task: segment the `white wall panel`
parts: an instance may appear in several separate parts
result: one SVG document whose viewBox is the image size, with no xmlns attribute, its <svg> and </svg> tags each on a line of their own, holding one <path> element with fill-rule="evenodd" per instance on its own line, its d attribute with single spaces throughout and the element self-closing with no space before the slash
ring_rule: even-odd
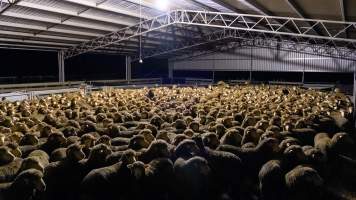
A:
<svg viewBox="0 0 356 200">
<path fill-rule="evenodd" d="M 252 71 L 266 71 L 289 72 L 352 72 L 356 66 L 356 61 L 353 61 L 335 58 L 318 56 L 310 54 L 263 48 L 257 48 L 237 48 L 234 53 L 216 53 L 192 58 L 182 61 L 173 61 L 174 70 L 196 70 L 235 71 L 248 71 L 252 68 Z"/>
</svg>

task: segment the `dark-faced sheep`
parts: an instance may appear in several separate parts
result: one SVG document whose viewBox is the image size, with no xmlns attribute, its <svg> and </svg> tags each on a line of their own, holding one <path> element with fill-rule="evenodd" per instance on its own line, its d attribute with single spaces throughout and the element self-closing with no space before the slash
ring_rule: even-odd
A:
<svg viewBox="0 0 356 200">
<path fill-rule="evenodd" d="M 207 160 L 211 168 L 214 175 L 213 181 L 217 189 L 228 193 L 237 198 L 239 191 L 241 178 L 242 168 L 242 164 L 241 159 L 237 156 L 231 153 L 217 150 L 213 150 L 208 147 L 204 146 L 201 136 L 195 136 L 193 138 L 200 150 L 199 156 L 201 156 Z"/>
<path fill-rule="evenodd" d="M 175 190 L 173 199 L 191 200 L 198 199 L 213 199 L 217 196 L 214 192 L 214 188 L 212 188 L 212 171 L 209 165 L 207 160 L 201 157 L 192 157 L 191 159 L 185 160 L 181 158 L 177 159 L 174 164 L 175 184 Z"/>
<path fill-rule="evenodd" d="M 156 158 L 170 158 L 171 156 L 171 151 L 170 146 L 166 141 L 162 140 L 156 140 L 152 142 L 148 148 L 141 152 L 138 156 L 138 160 L 144 162 L 144 163 L 148 163 L 152 160 Z"/>
<path fill-rule="evenodd" d="M 281 165 L 281 162 L 278 160 L 270 160 L 263 165 L 259 172 L 259 186 L 261 197 L 264 200 L 284 200 L 286 197 L 286 189 L 284 175 L 285 174 L 284 170 Z"/>
<path fill-rule="evenodd" d="M 322 199 L 322 194 L 324 182 L 322 178 L 320 176 L 317 171 L 312 168 L 303 166 L 297 166 L 285 175 L 285 179 L 287 190 L 287 198 L 293 200 L 298 200 L 302 199 L 309 200 L 315 200 Z"/>
<path fill-rule="evenodd" d="M 129 197 L 130 194 L 131 182 L 135 177 L 131 172 L 127 165 L 132 164 L 135 160 L 135 152 L 131 150 L 127 150 L 124 154 L 119 162 L 113 165 L 92 170 L 92 171 L 85 176 L 80 185 L 81 195 L 81 200 L 95 200 L 104 199 L 108 200 L 115 199 L 120 199 L 125 197 Z"/>
<path fill-rule="evenodd" d="M 241 146 L 242 137 L 238 131 L 236 130 L 228 130 L 223 136 L 220 140 L 220 144 L 226 144 L 236 146 Z"/>
<path fill-rule="evenodd" d="M 7 200 L 16 200 L 25 199 L 23 200 L 31 199 L 35 199 L 37 194 L 37 198 L 40 196 L 38 192 L 43 192 L 46 188 L 46 186 L 43 180 L 42 181 L 43 173 L 35 169 L 30 169 L 24 171 L 19 174 L 13 182 L 5 184 L 0 184 L 0 199 Z"/>
<path fill-rule="evenodd" d="M 79 184 L 82 179 L 88 172 L 87 170 L 80 161 L 84 158 L 85 155 L 81 148 L 78 144 L 73 144 L 67 148 L 66 155 L 67 155 L 65 159 L 60 161 L 50 163 L 45 169 L 44 176 L 44 180 L 47 186 L 45 194 L 45 198 L 48 199 L 58 200 L 63 199 L 78 199 L 78 193 L 76 192 L 76 188 Z"/>
</svg>

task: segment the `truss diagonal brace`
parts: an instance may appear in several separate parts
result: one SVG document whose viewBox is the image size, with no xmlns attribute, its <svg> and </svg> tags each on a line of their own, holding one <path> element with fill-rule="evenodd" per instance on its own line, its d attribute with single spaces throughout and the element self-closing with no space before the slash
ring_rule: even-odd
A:
<svg viewBox="0 0 356 200">
<path fill-rule="evenodd" d="M 310 41 L 316 41 L 322 44 L 327 44 L 340 45 L 352 43 L 352 47 L 356 43 L 356 39 L 347 38 L 339 33 L 346 31 L 343 27 L 347 26 L 352 27 L 356 27 L 356 22 L 350 22 L 326 20 L 309 19 L 271 16 L 228 13 L 201 11 L 179 10 L 175 10 L 154 18 L 144 21 L 139 24 L 129 27 L 124 28 L 120 30 L 79 45 L 78 46 L 69 48 L 65 53 L 65 58 L 69 58 L 84 53 L 138 36 L 165 27 L 176 24 L 181 24 L 195 26 L 201 26 L 249 32 L 249 35 L 256 34 L 267 34 L 282 37 L 297 38 L 297 41 L 306 41 L 299 38 L 306 38 Z M 305 22 L 312 24 L 319 24 L 328 35 L 316 35 L 302 28 L 300 24 L 305 24 Z M 289 32 L 282 28 L 291 23 L 293 24 L 298 28 L 299 32 Z M 256 25 L 260 22 L 267 23 L 271 28 L 270 30 L 262 29 L 261 26 Z M 279 25 L 272 24 L 270 23 L 275 20 L 283 21 L 286 22 Z M 245 18 L 253 19 L 257 23 L 254 25 L 248 25 L 252 22 L 247 22 Z M 334 29 L 340 27 L 338 31 Z M 205 41 L 203 37 L 201 41 Z"/>
<path fill-rule="evenodd" d="M 0 15 L 10 8 L 14 5 L 15 5 L 21 0 L 0 0 Z"/>
</svg>

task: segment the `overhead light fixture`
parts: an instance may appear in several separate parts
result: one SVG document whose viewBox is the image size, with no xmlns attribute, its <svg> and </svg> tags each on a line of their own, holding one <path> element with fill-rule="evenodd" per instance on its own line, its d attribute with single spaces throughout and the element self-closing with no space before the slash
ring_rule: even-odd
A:
<svg viewBox="0 0 356 200">
<path fill-rule="evenodd" d="M 155 4 L 157 8 L 158 9 L 162 11 L 168 11 L 169 9 L 169 1 L 171 0 L 155 0 Z"/>
<path fill-rule="evenodd" d="M 139 63 L 143 63 L 142 54 L 142 35 L 141 33 L 139 36 Z M 139 5 L 140 19 L 139 30 L 140 34 L 142 31 L 142 4 L 141 0 L 140 0 Z"/>
</svg>

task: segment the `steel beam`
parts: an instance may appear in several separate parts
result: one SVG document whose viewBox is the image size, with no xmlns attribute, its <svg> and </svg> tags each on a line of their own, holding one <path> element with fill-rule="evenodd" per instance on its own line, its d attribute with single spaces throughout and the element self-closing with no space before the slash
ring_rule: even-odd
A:
<svg viewBox="0 0 356 200">
<path fill-rule="evenodd" d="M 307 45 L 317 44 L 318 47 L 323 46 L 322 50 L 329 51 L 332 55 L 336 54 L 343 57 L 349 55 L 343 52 L 352 52 L 356 47 L 356 39 L 344 38 L 342 33 L 351 28 L 356 29 L 356 22 L 347 22 L 327 20 L 307 19 L 300 18 L 280 17 L 242 14 L 183 10 L 176 10 L 143 22 L 134 26 L 124 28 L 112 33 L 81 44 L 75 47 L 69 48 L 65 53 L 65 57 L 68 58 L 100 48 L 124 41 L 129 39 L 135 37 L 173 25 L 180 24 L 195 26 L 201 26 L 215 28 L 219 28 L 231 30 L 244 31 L 245 35 L 259 34 L 269 38 L 279 38 L 284 41 L 289 39 L 298 43 L 303 43 Z M 315 35 L 311 30 L 318 24 L 328 35 Z M 296 33 L 287 32 L 284 27 L 288 25 L 292 25 L 299 31 Z M 300 22 L 313 24 L 313 26 L 306 29 L 297 25 L 302 23 Z M 270 26 L 270 30 L 261 29 L 261 24 Z M 276 20 L 283 21 L 280 25 L 271 23 Z M 246 20 L 248 18 L 257 21 L 253 23 Z M 334 27 L 345 27 L 337 30 Z M 343 49 L 351 49 L 349 51 Z M 339 54 L 341 50 L 343 53 Z"/>
<path fill-rule="evenodd" d="M 118 14 L 125 15 L 130 17 L 148 19 L 152 17 L 153 16 L 147 16 L 143 14 L 141 17 L 138 12 L 132 12 L 131 10 L 122 8 L 118 8 L 110 6 L 105 5 L 104 2 L 102 2 L 98 3 L 89 1 L 81 0 L 64 0 L 64 1 L 80 5 L 86 6 L 90 8 L 93 8 L 101 10 L 107 11 Z"/>
<path fill-rule="evenodd" d="M 66 24 L 75 26 L 79 25 L 79 27 L 83 27 L 83 24 L 81 24 L 69 21 L 68 20 L 73 18 L 74 17 L 79 17 L 85 19 L 101 22 L 103 22 L 117 26 L 122 27 L 135 25 L 138 21 L 137 18 L 128 18 L 124 20 L 117 21 L 110 18 L 101 17 L 99 16 L 95 16 L 85 13 L 85 11 L 89 10 L 91 7 L 80 12 L 70 11 L 64 9 L 56 8 L 48 6 L 30 2 L 20 2 L 17 6 L 22 6 L 28 8 L 39 10 L 70 16 L 66 18 L 61 20 L 53 25 L 54 26 L 47 27 L 48 32 L 58 24 Z M 112 32 L 117 30 L 116 28 L 114 29 L 97 25 L 93 26 L 89 26 L 85 23 L 84 27 L 95 29 L 103 31 L 108 31 Z M 116 14 L 120 14 L 123 15 L 117 10 L 113 9 L 109 9 L 106 7 L 99 7 L 103 4 L 99 3 L 96 7 L 98 9 L 106 11 L 115 12 Z M 76 3 L 85 6 L 89 3 L 84 3 L 80 1 L 75 0 Z M 41 33 L 44 31 L 41 31 L 37 33 Z M 144 16 L 148 18 L 150 17 L 146 16 Z M 180 37 L 179 34 L 178 37 Z M 130 20 L 127 19 L 132 19 Z"/>
<path fill-rule="evenodd" d="M 121 20 L 109 18 L 88 14 L 84 12 L 77 12 L 71 11 L 64 9 L 52 7 L 44 5 L 37 3 L 28 2 L 24 1 L 22 1 L 16 4 L 19 6 L 40 10 L 47 12 L 50 12 L 59 14 L 63 14 L 69 16 L 76 17 L 80 17 L 96 21 L 103 22 L 111 24 L 115 24 L 121 26 L 131 26 L 137 22 L 136 20 L 132 20 L 131 22 L 128 20 Z"/>
<path fill-rule="evenodd" d="M 216 45 L 218 47 L 214 49 L 205 49 L 201 51 L 198 55 L 202 54 L 206 54 L 208 52 L 223 51 L 234 48 L 238 45 L 242 47 L 258 47 L 274 49 L 278 49 L 288 51 L 298 52 L 315 55 L 347 59 L 350 60 L 356 60 L 356 49 L 338 48 L 332 47 L 325 45 L 312 45 L 307 43 L 297 42 L 293 41 L 289 39 L 271 37 L 267 35 L 263 34 L 258 34 L 252 35 L 246 31 L 242 31 L 232 30 L 227 29 L 213 34 L 217 37 L 210 41 L 212 43 L 216 43 L 216 41 L 221 40 L 227 41 L 220 47 Z M 165 55 L 163 54 L 169 53 L 196 46 L 203 45 L 197 42 L 197 43 L 185 46 L 178 48 L 173 48 L 159 51 L 154 54 L 143 54 L 146 56 Z M 187 59 L 187 57 L 177 58 L 180 59 Z M 230 42 L 232 41 L 239 41 L 238 43 Z M 209 40 L 205 41 L 209 43 Z"/>
<path fill-rule="evenodd" d="M 0 15 L 9 9 L 13 6 L 17 4 L 17 3 L 21 1 L 19 0 L 0 0 Z"/>
<path fill-rule="evenodd" d="M 155 30 L 161 29 L 168 26 L 173 24 L 174 20 L 174 16 L 173 17 L 170 13 L 153 18 L 149 20 L 142 21 L 142 22 L 133 26 L 127 27 L 119 30 L 119 31 L 111 33 L 103 37 L 100 37 L 85 43 L 83 43 L 75 47 L 68 49 L 65 53 L 65 58 L 68 58 L 87 52 L 116 43 L 127 40 L 131 38 L 136 37 Z"/>
<path fill-rule="evenodd" d="M 285 1 L 294 12 L 301 18 L 308 18 L 307 16 L 297 4 L 297 3 L 293 1 L 295 0 L 285 0 Z M 324 34 L 319 31 L 317 27 L 314 27 L 313 29 L 317 34 L 322 35 Z M 307 23 L 309 27 L 313 26 L 314 25 L 309 22 L 307 22 Z"/>
<path fill-rule="evenodd" d="M 345 0 L 339 0 L 340 10 L 341 19 L 342 21 L 346 21 L 347 19 L 346 11 L 345 6 L 345 2 L 346 4 Z M 349 38 L 349 32 L 348 29 L 345 33 L 346 37 Z"/>
</svg>

